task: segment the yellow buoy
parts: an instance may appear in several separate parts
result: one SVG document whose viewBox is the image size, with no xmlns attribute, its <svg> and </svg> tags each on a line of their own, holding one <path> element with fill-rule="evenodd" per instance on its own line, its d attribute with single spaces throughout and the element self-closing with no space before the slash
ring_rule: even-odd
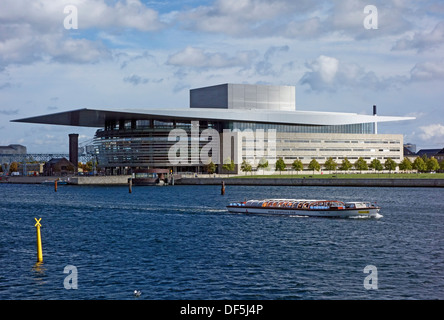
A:
<svg viewBox="0 0 444 320">
<path fill-rule="evenodd" d="M 40 222 L 42 218 L 39 219 L 35 218 L 36 222 L 35 226 L 37 231 L 37 252 L 38 262 L 43 262 L 42 245 L 40 228 L 41 226 Z"/>
</svg>

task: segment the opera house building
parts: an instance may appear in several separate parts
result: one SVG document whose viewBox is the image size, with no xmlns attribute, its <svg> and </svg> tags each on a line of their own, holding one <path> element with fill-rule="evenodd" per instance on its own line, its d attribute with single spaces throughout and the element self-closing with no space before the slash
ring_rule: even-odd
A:
<svg viewBox="0 0 444 320">
<path fill-rule="evenodd" d="M 97 128 L 94 141 L 99 166 L 111 172 L 127 173 L 137 169 L 169 169 L 175 173 L 186 172 L 202 172 L 202 168 L 211 161 L 216 164 L 226 163 L 231 161 L 237 165 L 235 171 L 240 170 L 240 164 L 245 160 L 255 168 L 262 161 L 268 161 L 271 166 L 277 159 L 282 158 L 289 169 L 295 159 L 300 159 L 306 167 L 314 158 L 322 165 L 327 159 L 332 158 L 339 164 L 346 156 L 352 163 L 362 156 L 369 164 L 373 159 L 378 159 L 383 163 L 388 157 L 399 163 L 403 157 L 403 136 L 398 134 L 377 134 L 377 123 L 415 119 L 406 117 L 380 116 L 376 114 L 376 107 L 373 107 L 373 114 L 367 115 L 352 113 L 301 111 L 296 109 L 295 86 L 278 86 L 235 84 L 223 84 L 190 90 L 189 108 L 171 109 L 81 109 L 33 117 L 13 121 L 20 122 Z M 222 173 L 222 164 L 217 169 Z"/>
</svg>

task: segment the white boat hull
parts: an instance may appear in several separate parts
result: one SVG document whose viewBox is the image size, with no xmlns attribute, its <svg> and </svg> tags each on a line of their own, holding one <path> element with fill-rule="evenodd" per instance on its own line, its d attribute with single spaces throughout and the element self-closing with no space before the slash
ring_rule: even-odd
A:
<svg viewBox="0 0 444 320">
<path fill-rule="evenodd" d="M 300 209 L 278 208 L 257 208 L 253 207 L 231 206 L 227 206 L 228 211 L 233 213 L 256 214 L 278 215 L 291 216 L 327 217 L 336 218 L 377 218 L 381 217 L 379 214 L 379 208 L 369 208 L 353 209 L 331 210 L 316 210 Z"/>
</svg>

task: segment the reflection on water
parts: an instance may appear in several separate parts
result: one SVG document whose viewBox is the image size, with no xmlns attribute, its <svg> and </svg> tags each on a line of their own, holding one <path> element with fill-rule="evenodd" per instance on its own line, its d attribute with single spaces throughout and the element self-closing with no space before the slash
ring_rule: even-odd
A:
<svg viewBox="0 0 444 320">
<path fill-rule="evenodd" d="M 36 262 L 32 268 L 32 274 L 33 278 L 37 284 L 42 285 L 46 282 L 44 280 L 46 277 L 46 273 L 45 275 L 46 269 L 43 262 Z"/>
</svg>

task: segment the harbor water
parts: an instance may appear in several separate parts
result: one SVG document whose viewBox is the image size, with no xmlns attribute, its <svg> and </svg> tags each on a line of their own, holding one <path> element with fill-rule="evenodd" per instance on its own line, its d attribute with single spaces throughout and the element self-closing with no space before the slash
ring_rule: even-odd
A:
<svg viewBox="0 0 444 320">
<path fill-rule="evenodd" d="M 125 186 L 59 186 L 56 193 L 52 186 L 0 184 L 0 299 L 30 300 L 39 299 L 134 299 L 134 289 L 143 292 L 137 299 L 160 300 L 188 300 L 253 299 L 268 300 L 283 299 L 444 299 L 444 197 L 442 188 L 392 188 L 227 186 L 225 195 L 221 195 L 220 186 L 133 187 L 131 194 Z M 264 198 L 326 199 L 348 201 L 376 201 L 381 208 L 381 219 L 336 219 L 236 214 L 228 213 L 225 206 L 231 202 Z M 40 219 L 43 254 L 43 263 L 37 263 L 35 218 Z"/>
</svg>

